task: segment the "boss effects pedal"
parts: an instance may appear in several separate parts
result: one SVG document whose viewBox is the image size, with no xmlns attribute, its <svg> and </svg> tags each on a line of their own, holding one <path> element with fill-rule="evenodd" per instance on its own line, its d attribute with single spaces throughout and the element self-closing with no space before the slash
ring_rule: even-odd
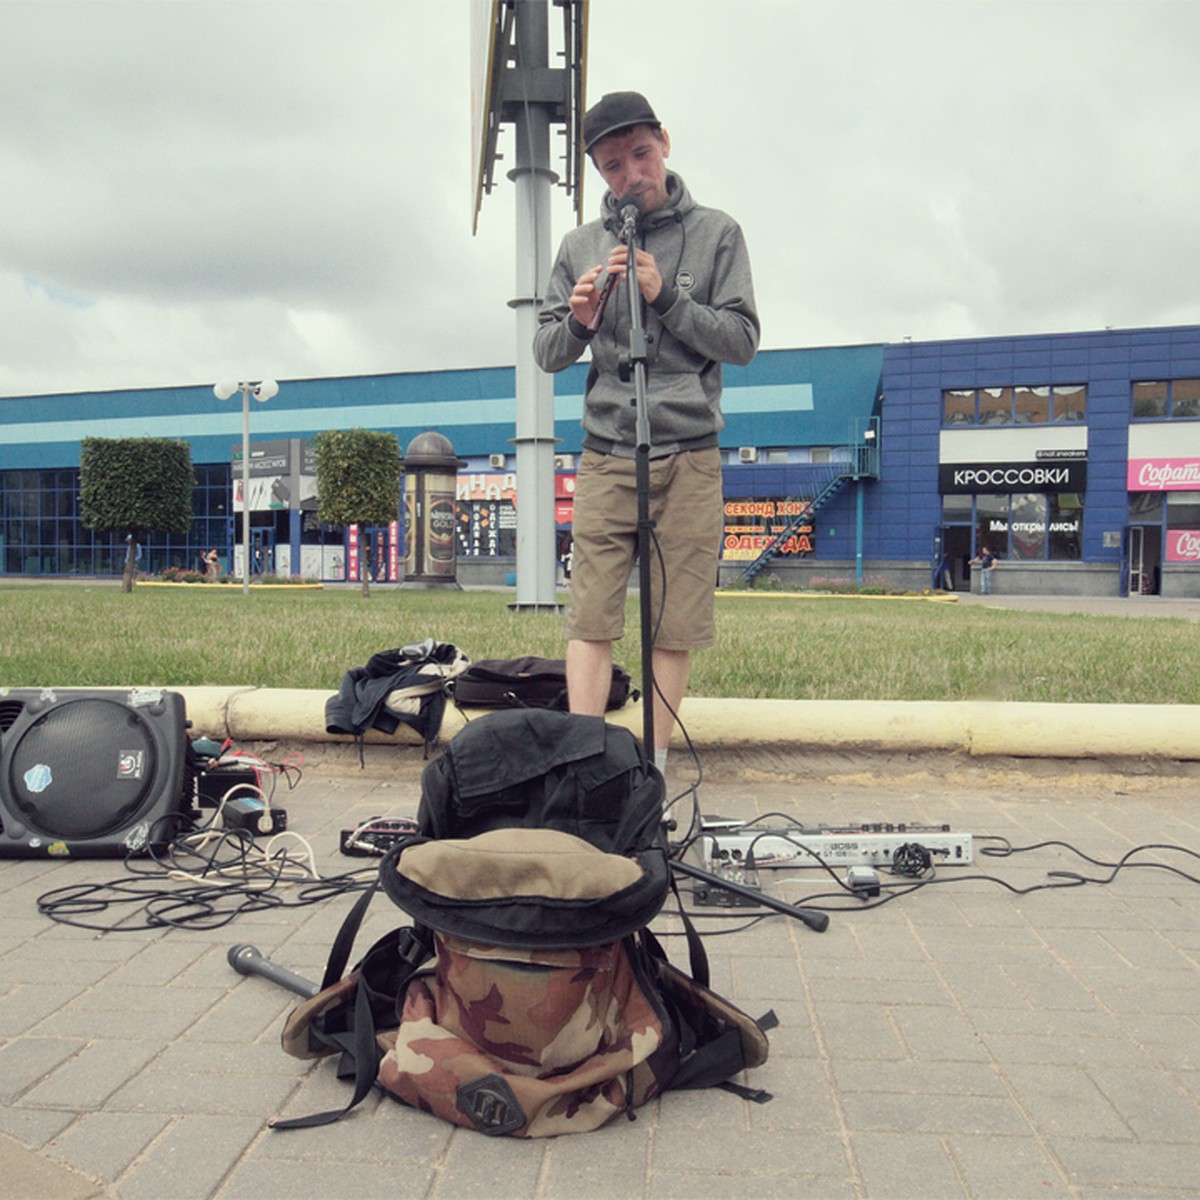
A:
<svg viewBox="0 0 1200 1200">
<path fill-rule="evenodd" d="M 782 824 L 760 825 L 748 823 L 735 826 L 723 820 L 716 829 L 703 822 L 699 849 L 710 870 L 732 861 L 754 870 L 826 865 L 832 867 L 890 867 L 898 852 L 915 845 L 925 849 L 934 865 L 969 865 L 973 862 L 972 835 L 953 831 L 947 824 L 873 823 L 849 827 L 790 827 Z"/>
</svg>

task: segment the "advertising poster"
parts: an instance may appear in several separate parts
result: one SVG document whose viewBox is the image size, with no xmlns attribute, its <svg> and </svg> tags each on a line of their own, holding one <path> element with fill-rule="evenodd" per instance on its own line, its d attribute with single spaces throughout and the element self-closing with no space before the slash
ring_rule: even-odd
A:
<svg viewBox="0 0 1200 1200">
<path fill-rule="evenodd" d="M 801 514 L 811 501 L 805 499 L 783 498 L 752 498 L 748 499 L 726 499 L 724 507 L 724 530 L 722 557 L 724 561 L 754 561 L 775 536 L 785 531 L 794 519 Z M 780 556 L 798 558 L 812 554 L 815 541 L 815 532 L 811 521 L 805 521 L 790 533 L 780 550 Z"/>
<path fill-rule="evenodd" d="M 516 478 L 514 473 L 476 474 L 459 475 L 456 483 L 457 515 L 455 522 L 455 537 L 458 554 L 465 557 L 486 556 L 510 556 L 515 554 L 516 534 Z"/>
<path fill-rule="evenodd" d="M 1166 561 L 1170 562 L 1200 564 L 1200 530 L 1169 530 L 1166 535 Z"/>
</svg>

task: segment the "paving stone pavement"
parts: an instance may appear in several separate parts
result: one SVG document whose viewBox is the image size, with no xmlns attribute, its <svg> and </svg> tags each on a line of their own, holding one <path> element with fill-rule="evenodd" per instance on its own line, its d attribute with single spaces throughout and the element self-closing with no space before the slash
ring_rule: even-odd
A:
<svg viewBox="0 0 1200 1200">
<path fill-rule="evenodd" d="M 1058 764 L 857 756 L 796 760 L 779 751 L 707 757 L 700 797 L 706 813 L 738 817 L 784 811 L 807 825 L 863 821 L 948 822 L 983 845 L 1051 843 L 1044 848 L 939 871 L 937 883 L 875 909 L 836 896 L 837 886 L 815 869 L 763 872 L 769 892 L 793 900 L 824 894 L 842 908 L 821 935 L 782 915 L 746 927 L 702 909 L 716 985 L 748 1011 L 778 1013 L 769 1061 L 746 1080 L 773 1093 L 770 1104 L 752 1105 L 719 1090 L 671 1094 L 598 1133 L 533 1142 L 483 1138 L 373 1096 L 349 1120 L 323 1130 L 272 1132 L 267 1120 L 341 1105 L 347 1096 L 328 1064 L 307 1065 L 282 1055 L 277 1036 L 293 996 L 265 979 L 235 974 L 225 958 L 230 945 L 248 942 L 299 974 L 315 978 L 350 898 L 245 914 L 223 928 L 101 932 L 60 924 L 39 913 L 38 898 L 53 888 L 135 880 L 120 862 L 0 861 L 0 1189 L 8 1196 L 241 1200 L 306 1197 L 743 1197 L 1187 1197 L 1200 1191 L 1200 908 L 1197 904 L 1200 838 L 1195 769 L 1175 764 Z M 328 876 L 364 865 L 337 853 L 338 830 L 375 814 L 414 814 L 422 765 L 418 750 L 369 747 L 366 769 L 314 753 L 297 788 L 278 798 Z M 1132 864 L 1111 882 L 1019 894 L 1063 871 L 1106 879 L 1112 872 L 1072 854 L 1063 841 L 1108 864 L 1144 844 L 1183 845 L 1134 858 L 1168 862 L 1178 874 Z M 379 898 L 361 936 L 362 948 L 402 916 Z M 139 907 L 76 914 L 84 922 L 138 924 Z M 673 786 L 690 778 L 679 753 L 668 776 Z"/>
</svg>

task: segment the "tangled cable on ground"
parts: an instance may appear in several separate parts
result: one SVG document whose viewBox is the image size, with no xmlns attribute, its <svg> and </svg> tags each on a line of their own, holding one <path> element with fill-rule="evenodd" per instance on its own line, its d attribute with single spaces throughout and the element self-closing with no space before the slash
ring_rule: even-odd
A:
<svg viewBox="0 0 1200 1200">
<path fill-rule="evenodd" d="M 122 864 L 131 878 L 72 884 L 50 890 L 37 898 L 38 911 L 56 922 L 103 933 L 163 928 L 216 929 L 228 924 L 244 914 L 270 909 L 303 907 L 370 887 L 378 872 L 372 868 L 326 877 L 320 875 L 311 844 L 294 832 L 281 832 L 260 843 L 246 830 L 220 827 L 226 800 L 255 791 L 269 804 L 268 793 L 242 785 L 230 789 L 214 811 L 203 821 L 174 814 L 166 819 L 174 828 L 152 830 L 150 852 L 145 856 L 127 855 Z"/>
<path fill-rule="evenodd" d="M 920 843 L 910 842 L 898 846 L 893 853 L 891 869 L 895 875 L 913 878 L 920 878 L 932 870 L 933 860 L 930 851 Z"/>
</svg>

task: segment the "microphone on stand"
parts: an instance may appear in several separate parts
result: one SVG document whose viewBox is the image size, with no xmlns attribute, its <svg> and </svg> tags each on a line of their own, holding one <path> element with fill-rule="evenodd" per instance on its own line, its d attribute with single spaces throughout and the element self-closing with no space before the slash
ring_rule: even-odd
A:
<svg viewBox="0 0 1200 1200">
<path fill-rule="evenodd" d="M 626 242 L 637 229 L 644 214 L 644 203 L 642 197 L 635 193 L 629 193 L 618 201 L 617 207 L 622 226 L 622 240 Z M 619 277 L 611 274 L 607 276 L 592 318 L 586 326 L 588 332 L 593 334 L 598 331 L 607 305 Z"/>
<path fill-rule="evenodd" d="M 617 207 L 624 230 L 626 236 L 637 229 L 644 214 L 644 202 L 642 197 L 635 193 L 629 193 L 618 201 Z"/>
</svg>

